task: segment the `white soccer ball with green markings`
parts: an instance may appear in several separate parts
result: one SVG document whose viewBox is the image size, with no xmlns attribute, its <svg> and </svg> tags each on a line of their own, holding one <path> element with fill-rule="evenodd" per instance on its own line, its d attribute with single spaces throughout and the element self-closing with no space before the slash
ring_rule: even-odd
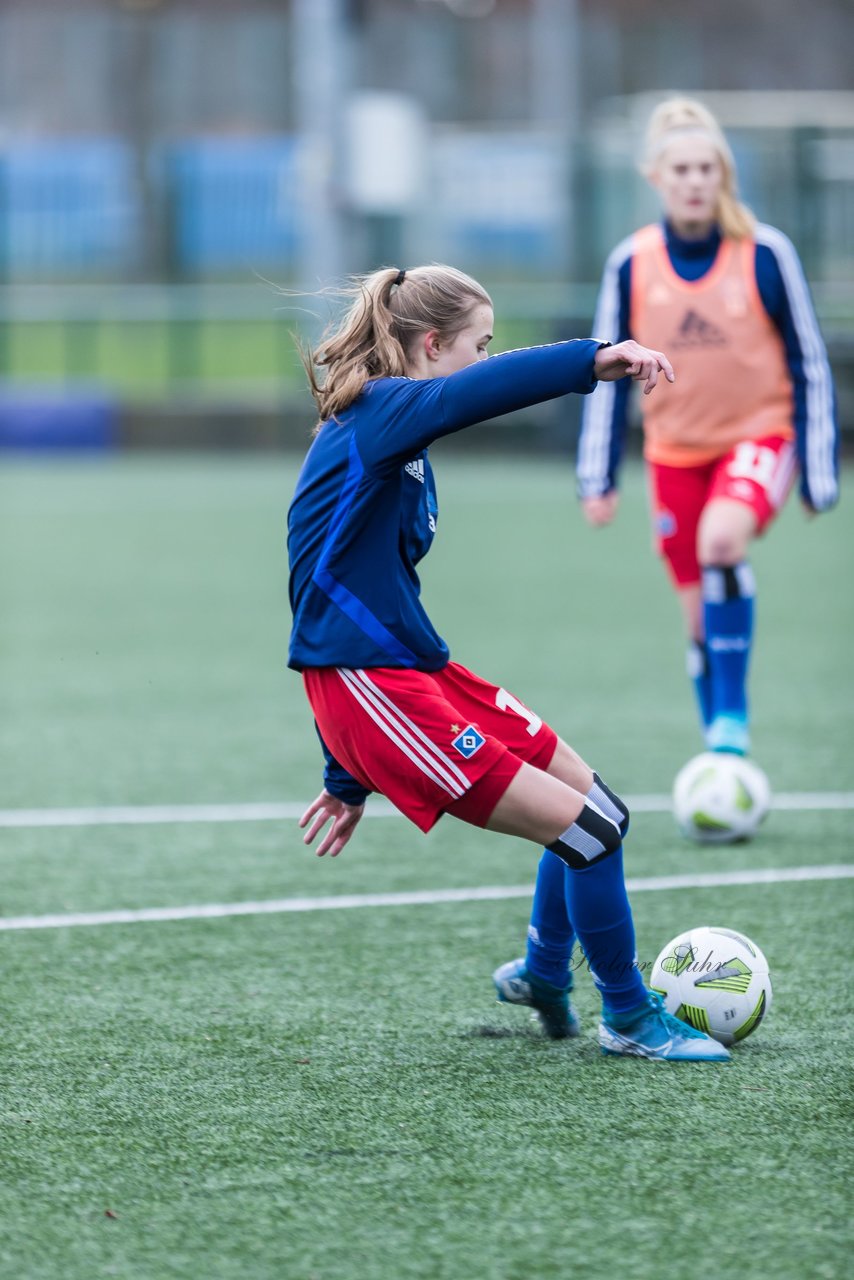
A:
<svg viewBox="0 0 854 1280">
<path fill-rule="evenodd" d="M 679 772 L 674 781 L 672 801 L 675 820 L 683 834 L 700 843 L 728 843 L 746 840 L 752 837 L 768 812 L 771 800 L 770 784 L 763 770 L 753 762 L 735 754 L 705 752 L 691 759 Z"/>
<path fill-rule="evenodd" d="M 761 950 L 747 936 L 726 928 L 703 926 L 686 931 L 670 941 L 655 961 L 650 980 L 650 987 L 661 994 L 668 1012 L 727 1046 L 742 1040 L 752 1033 L 767 1014 L 771 1004 L 772 992 L 768 964 Z"/>
</svg>

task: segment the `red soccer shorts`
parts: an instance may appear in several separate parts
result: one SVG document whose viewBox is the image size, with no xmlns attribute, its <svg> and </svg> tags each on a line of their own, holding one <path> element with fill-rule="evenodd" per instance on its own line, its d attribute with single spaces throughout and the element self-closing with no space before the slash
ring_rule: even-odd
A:
<svg viewBox="0 0 854 1280">
<path fill-rule="evenodd" d="M 670 576 L 678 588 L 698 583 L 701 575 L 697 554 L 697 530 L 703 510 L 712 499 L 728 498 L 749 506 L 757 517 L 757 535 L 763 532 L 782 506 L 793 483 L 796 466 L 794 445 L 780 436 L 770 436 L 758 440 L 741 442 L 725 455 L 709 463 L 692 467 L 676 467 L 653 463 L 648 464 L 656 548 L 667 563 Z"/>
<path fill-rule="evenodd" d="M 314 668 L 303 671 L 304 686 L 323 740 L 337 761 L 366 788 L 379 793 L 426 833 L 446 811 L 482 828 L 524 761 L 545 770 L 552 760 L 558 741 L 556 733 L 514 696 L 453 662 L 438 672 L 391 668 Z"/>
</svg>

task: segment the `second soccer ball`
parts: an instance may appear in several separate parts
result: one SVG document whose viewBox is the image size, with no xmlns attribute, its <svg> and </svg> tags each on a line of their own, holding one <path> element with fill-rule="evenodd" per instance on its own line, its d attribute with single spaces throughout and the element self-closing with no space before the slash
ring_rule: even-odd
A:
<svg viewBox="0 0 854 1280">
<path fill-rule="evenodd" d="M 700 843 L 728 843 L 749 839 L 766 816 L 770 807 L 771 791 L 766 775 L 755 763 L 735 754 L 706 752 L 694 757 L 679 771 L 674 782 L 672 799 L 674 818 L 683 834 Z"/>
</svg>

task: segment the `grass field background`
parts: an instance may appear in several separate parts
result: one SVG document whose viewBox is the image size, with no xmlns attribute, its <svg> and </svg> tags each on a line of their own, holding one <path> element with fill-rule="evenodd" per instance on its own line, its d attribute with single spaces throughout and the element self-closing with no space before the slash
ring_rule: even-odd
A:
<svg viewBox="0 0 854 1280">
<path fill-rule="evenodd" d="M 689 1269 L 706 1277 L 843 1278 L 850 1249 L 850 880 L 640 892 L 633 897 L 641 962 L 690 924 L 721 923 L 752 935 L 771 961 L 775 1001 L 767 1021 L 722 1070 L 601 1059 L 595 1046 L 596 1002 L 588 975 L 578 972 L 581 1041 L 548 1044 L 521 1012 L 493 1003 L 490 970 L 523 948 L 525 898 L 143 924 L 0 931 L 4 975 L 0 1275 L 38 1280 L 283 1277 L 293 1280 L 507 1280 L 576 1276 L 666 1280 Z M 284 520 L 297 460 L 126 456 L 93 461 L 7 461 L 0 472 L 1 807 L 8 809 L 311 800 L 319 788 L 319 755 L 298 678 L 284 668 L 288 629 Z M 616 525 L 588 531 L 575 505 L 571 469 L 555 460 L 463 456 L 434 449 L 440 500 L 439 538 L 422 574 L 424 602 L 455 656 L 533 704 L 622 794 L 667 793 L 678 766 L 699 749 L 676 604 L 650 549 L 642 474 L 630 467 Z M 537 850 L 445 820 L 426 838 L 400 819 L 366 819 L 341 858 L 319 860 L 302 846 L 295 822 L 0 828 L 0 917 L 524 883 L 533 878 Z M 755 755 L 778 791 L 854 791 L 850 502 L 810 522 L 793 500 L 754 557 L 760 591 L 753 685 Z M 849 812 L 774 811 L 752 844 L 704 852 L 681 841 L 667 813 L 637 813 L 625 851 L 629 876 L 852 862 Z"/>
<path fill-rule="evenodd" d="M 18 322 L 0 328 L 4 375 L 21 387 L 31 383 L 43 391 L 46 385 L 82 380 L 84 386 L 96 385 L 139 403 L 164 400 L 180 386 L 216 401 L 217 395 L 241 390 L 249 393 L 249 403 L 258 398 L 276 400 L 281 394 L 309 401 L 302 364 L 293 341 L 294 331 L 305 327 L 305 314 L 315 317 L 318 328 L 326 319 L 324 306 L 309 299 L 277 296 L 274 286 L 261 286 L 256 318 L 211 318 L 202 311 L 178 315 L 172 319 L 130 319 L 108 313 L 89 320 Z M 541 318 L 526 317 L 499 321 L 495 335 L 496 350 L 553 340 L 562 323 L 548 314 Z"/>
</svg>

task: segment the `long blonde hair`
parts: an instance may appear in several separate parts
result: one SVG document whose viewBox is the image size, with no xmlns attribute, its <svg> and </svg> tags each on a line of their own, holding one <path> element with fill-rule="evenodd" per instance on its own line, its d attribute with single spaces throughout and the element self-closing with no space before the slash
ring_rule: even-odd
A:
<svg viewBox="0 0 854 1280">
<path fill-rule="evenodd" d="M 345 411 L 357 398 L 368 380 L 379 377 L 405 376 L 412 343 L 417 336 L 434 329 L 446 341 L 465 328 L 474 307 L 480 304 L 492 305 L 490 297 L 477 281 L 453 267 L 436 264 L 404 271 L 387 267 L 367 275 L 355 278 L 338 293 L 352 301 L 341 322 L 311 351 L 302 353 L 312 395 L 318 407 L 321 423 Z"/>
<path fill-rule="evenodd" d="M 716 118 L 702 103 L 691 98 L 676 96 L 662 102 L 654 110 L 647 125 L 644 158 L 641 168 L 647 179 L 654 175 L 659 161 L 668 144 L 673 138 L 690 133 L 700 133 L 715 147 L 721 162 L 723 176 L 718 205 L 717 218 L 723 235 L 736 240 L 751 237 L 757 221 L 751 210 L 739 200 L 736 169 L 733 155 L 728 142 Z"/>
</svg>

